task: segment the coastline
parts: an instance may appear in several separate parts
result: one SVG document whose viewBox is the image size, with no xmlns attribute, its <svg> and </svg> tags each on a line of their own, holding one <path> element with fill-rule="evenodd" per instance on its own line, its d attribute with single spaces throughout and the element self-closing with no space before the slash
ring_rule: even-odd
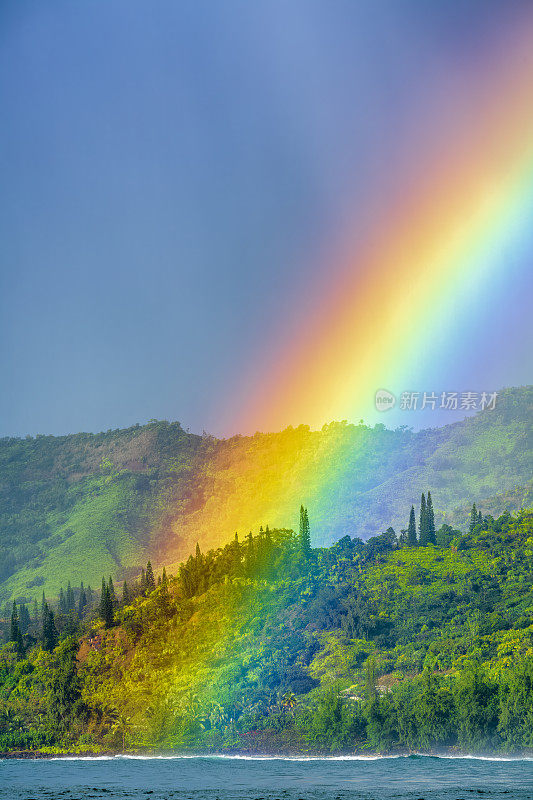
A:
<svg viewBox="0 0 533 800">
<path fill-rule="evenodd" d="M 122 751 L 110 750 L 93 751 L 89 750 L 79 751 L 75 750 L 56 752 L 37 750 L 16 750 L 0 752 L 0 760 L 53 760 L 130 758 L 135 759 L 199 759 L 206 758 L 264 760 L 278 759 L 297 760 L 340 760 L 344 759 L 367 760 L 398 758 L 418 758 L 471 759 L 503 761 L 514 761 L 533 760 L 533 749 L 517 753 L 496 752 L 492 753 L 479 753 L 465 752 L 452 748 L 426 752 L 403 750 L 398 750 L 387 752 L 375 752 L 356 750 L 334 752 L 301 750 L 269 751 L 232 750 L 222 751 L 188 751 L 143 749 Z"/>
</svg>

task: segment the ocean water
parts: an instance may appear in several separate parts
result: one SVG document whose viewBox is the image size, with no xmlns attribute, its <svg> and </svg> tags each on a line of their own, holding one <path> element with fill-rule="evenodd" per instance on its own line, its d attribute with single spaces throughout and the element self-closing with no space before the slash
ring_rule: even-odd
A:
<svg viewBox="0 0 533 800">
<path fill-rule="evenodd" d="M 417 756 L 372 758 L 356 757 L 327 758 L 251 757 L 150 757 L 118 756 L 114 757 L 0 760 L 0 800 L 139 800 L 269 800 L 471 800 L 533 800 L 533 759 L 513 759 Z"/>
</svg>

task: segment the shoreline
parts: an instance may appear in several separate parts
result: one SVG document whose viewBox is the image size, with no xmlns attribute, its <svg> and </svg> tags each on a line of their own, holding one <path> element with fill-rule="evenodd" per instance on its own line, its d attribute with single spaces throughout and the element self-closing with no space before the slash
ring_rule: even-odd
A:
<svg viewBox="0 0 533 800">
<path fill-rule="evenodd" d="M 372 752 L 350 751 L 329 752 L 319 751 L 254 752 L 246 751 L 204 752 L 139 750 L 135 751 L 67 751 L 55 753 L 43 751 L 19 750 L 0 752 L 0 760 L 52 760 L 85 759 L 89 760 L 123 758 L 154 760 L 161 759 L 190 759 L 215 758 L 231 760 L 307 760 L 371 760 L 401 758 L 430 758 L 474 760 L 515 761 L 533 760 L 533 751 L 512 754 L 508 753 L 468 753 L 450 749 L 430 752 L 408 751 L 393 751 L 384 753 Z"/>
</svg>

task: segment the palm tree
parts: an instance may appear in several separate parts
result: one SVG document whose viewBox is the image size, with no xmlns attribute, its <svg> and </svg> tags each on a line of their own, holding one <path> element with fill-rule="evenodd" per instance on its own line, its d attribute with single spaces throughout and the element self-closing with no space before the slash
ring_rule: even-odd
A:
<svg viewBox="0 0 533 800">
<path fill-rule="evenodd" d="M 284 693 L 281 699 L 281 703 L 283 707 L 288 710 L 294 716 L 294 710 L 298 703 L 296 695 L 289 691 Z"/>
<path fill-rule="evenodd" d="M 122 746 L 123 752 L 125 749 L 125 744 L 126 734 L 130 732 L 132 727 L 132 721 L 130 716 L 125 716 L 120 713 L 118 713 L 114 722 L 111 729 L 112 733 L 118 733 L 122 738 Z"/>
</svg>

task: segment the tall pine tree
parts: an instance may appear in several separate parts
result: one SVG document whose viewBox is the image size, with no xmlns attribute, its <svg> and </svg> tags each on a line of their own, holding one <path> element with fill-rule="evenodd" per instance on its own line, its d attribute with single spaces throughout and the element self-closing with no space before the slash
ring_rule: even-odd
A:
<svg viewBox="0 0 533 800">
<path fill-rule="evenodd" d="M 478 523 L 478 513 L 476 508 L 476 504 L 474 503 L 472 507 L 470 518 L 469 533 L 472 534 L 475 528 Z"/>
<path fill-rule="evenodd" d="M 299 537 L 300 543 L 300 548 L 303 555 L 306 560 L 308 559 L 311 553 L 310 527 L 307 509 L 301 505 L 300 512 Z"/>
<path fill-rule="evenodd" d="M 55 624 L 54 613 L 49 609 L 48 604 L 45 603 L 43 618 L 42 637 L 42 643 L 43 649 L 51 653 L 58 644 L 58 633 Z"/>
<path fill-rule="evenodd" d="M 102 580 L 100 600 L 99 610 L 99 614 L 102 620 L 105 620 L 106 606 L 106 599 L 105 601 L 106 596 L 107 588 L 104 576 Z"/>
<path fill-rule="evenodd" d="M 434 512 L 430 490 L 427 495 L 426 516 L 427 514 L 427 543 L 436 545 L 436 532 L 435 527 Z"/>
<path fill-rule="evenodd" d="M 150 592 L 154 591 L 156 587 L 155 579 L 152 566 L 150 561 L 148 561 L 145 574 L 146 590 Z"/>
<path fill-rule="evenodd" d="M 104 584 L 103 602 L 101 606 L 101 616 L 105 624 L 105 627 L 109 629 L 113 626 L 114 622 L 114 613 L 113 604 L 110 592 L 109 586 Z"/>
<path fill-rule="evenodd" d="M 245 560 L 245 567 L 248 574 L 252 573 L 255 565 L 255 556 L 253 536 L 252 531 L 250 531 L 247 537 L 246 551 Z"/>
<path fill-rule="evenodd" d="M 426 501 L 424 493 L 422 493 L 421 499 L 421 503 L 419 525 L 419 543 L 423 546 L 428 544 L 428 523 Z"/>
<path fill-rule="evenodd" d="M 411 508 L 407 533 L 407 542 L 409 546 L 416 546 L 418 542 L 417 539 L 416 521 L 415 514 L 414 505 Z"/>
<path fill-rule="evenodd" d="M 83 587 L 83 581 L 80 590 L 80 594 L 78 606 L 78 615 L 81 620 L 85 612 L 87 605 L 87 598 L 85 590 Z"/>
<path fill-rule="evenodd" d="M 108 585 L 109 594 L 113 609 L 116 609 L 118 606 L 118 602 L 117 600 L 115 591 L 113 581 L 111 576 L 109 576 L 109 580 Z"/>
<path fill-rule="evenodd" d="M 29 612 L 27 606 L 23 603 L 20 608 L 19 619 L 19 625 L 21 633 L 24 634 L 28 631 L 28 629 L 31 623 Z"/>
<path fill-rule="evenodd" d="M 16 603 L 17 602 L 13 601 L 12 612 L 11 616 L 10 637 L 10 641 L 18 644 L 21 639 L 21 634 L 19 622 L 19 618 Z"/>
</svg>

